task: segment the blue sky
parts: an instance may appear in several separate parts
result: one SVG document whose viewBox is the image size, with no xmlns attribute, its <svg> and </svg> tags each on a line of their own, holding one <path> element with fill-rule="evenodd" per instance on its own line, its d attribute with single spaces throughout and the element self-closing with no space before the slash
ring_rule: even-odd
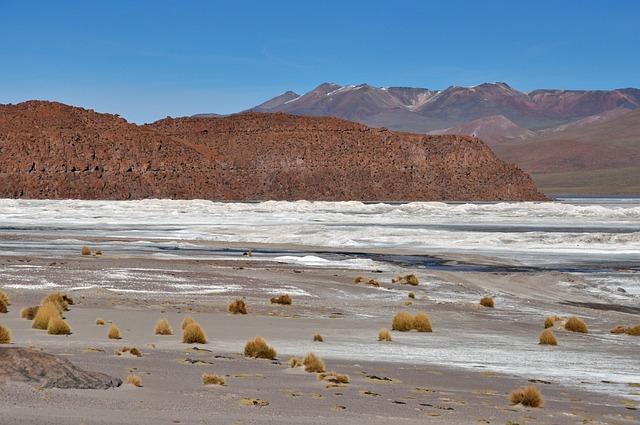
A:
<svg viewBox="0 0 640 425">
<path fill-rule="evenodd" d="M 48 99 L 119 114 L 133 122 L 147 122 L 164 117 L 206 112 L 228 113 L 245 109 L 289 89 L 302 93 L 325 81 L 344 84 L 365 82 L 381 86 L 415 86 L 439 89 L 452 85 L 472 85 L 503 80 L 518 89 L 526 91 L 539 88 L 606 89 L 640 85 L 640 1 L 629 0 L 493 1 L 374 1 L 160 1 L 0 1 L 0 103 L 15 103 L 29 99 Z"/>
</svg>

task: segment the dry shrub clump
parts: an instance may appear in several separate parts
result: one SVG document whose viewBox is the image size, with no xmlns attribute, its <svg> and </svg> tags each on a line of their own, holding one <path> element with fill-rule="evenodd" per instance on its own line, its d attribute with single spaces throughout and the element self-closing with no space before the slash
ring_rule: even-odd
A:
<svg viewBox="0 0 640 425">
<path fill-rule="evenodd" d="M 127 378 L 126 383 L 129 384 L 133 385 L 137 387 L 142 387 L 142 381 L 140 377 L 140 376 L 132 374 L 130 375 L 128 375 Z"/>
<path fill-rule="evenodd" d="M 60 317 L 59 316 L 55 317 L 52 317 L 48 324 L 47 330 L 49 334 L 54 335 L 68 335 L 72 334 L 70 326 Z"/>
<path fill-rule="evenodd" d="M 154 332 L 157 335 L 173 335 L 173 332 L 171 327 L 169 323 L 166 318 L 161 318 L 156 322 Z"/>
<path fill-rule="evenodd" d="M 542 407 L 544 403 L 542 396 L 539 390 L 534 386 L 525 386 L 517 389 L 511 392 L 509 397 L 511 402 L 514 404 L 522 404 L 523 406 L 534 407 Z"/>
<path fill-rule="evenodd" d="M 388 341 L 388 342 L 392 341 L 392 338 L 390 333 L 388 329 L 384 328 L 381 328 L 378 333 L 378 340 L 381 341 Z"/>
<path fill-rule="evenodd" d="M 48 294 L 41 302 L 41 306 L 46 303 L 51 303 L 55 304 L 61 313 L 69 310 L 69 304 L 73 304 L 73 300 L 69 297 L 58 292 Z M 71 303 L 67 302 L 71 299 Z"/>
<path fill-rule="evenodd" d="M 322 336 L 318 333 L 316 333 L 313 337 L 313 341 L 316 342 L 324 342 L 324 340 Z"/>
<path fill-rule="evenodd" d="M 234 299 L 228 306 L 228 311 L 233 314 L 247 314 L 247 309 L 244 300 L 240 299 Z"/>
<path fill-rule="evenodd" d="M 136 347 L 131 347 L 125 346 L 120 349 L 121 350 L 116 351 L 116 355 L 120 356 L 124 353 L 128 353 L 136 357 L 142 357 L 142 354 L 140 350 Z"/>
<path fill-rule="evenodd" d="M 403 331 L 410 331 L 413 327 L 414 319 L 412 315 L 407 312 L 398 312 L 394 317 L 392 323 L 392 330 Z"/>
<path fill-rule="evenodd" d="M 271 360 L 275 359 L 277 354 L 274 348 L 268 345 L 266 341 L 262 337 L 258 336 L 251 340 L 247 341 L 245 345 L 244 351 L 244 355 L 247 357 L 258 358 L 271 359 Z"/>
<path fill-rule="evenodd" d="M 118 340 L 122 338 L 119 330 L 117 326 L 113 324 L 112 324 L 109 329 L 108 332 L 108 338 L 110 339 L 114 339 Z"/>
<path fill-rule="evenodd" d="M 303 366 L 302 359 L 296 357 L 292 357 L 288 359 L 288 364 L 290 367 L 291 368 L 295 368 Z"/>
<path fill-rule="evenodd" d="M 8 311 L 7 303 L 4 300 L 0 299 L 0 313 L 7 313 Z"/>
<path fill-rule="evenodd" d="M 482 297 L 480 301 L 480 305 L 486 307 L 490 308 L 494 308 L 495 306 L 495 304 L 493 298 L 486 296 L 484 297 Z"/>
<path fill-rule="evenodd" d="M 640 336 L 640 325 L 637 325 L 629 327 L 626 330 L 626 334 L 630 335 L 631 336 Z"/>
<path fill-rule="evenodd" d="M 544 329 L 546 330 L 543 330 L 539 337 L 539 344 L 542 345 L 551 345 L 555 346 L 558 344 L 555 336 L 552 330 L 548 329 Z"/>
<path fill-rule="evenodd" d="M 334 371 L 329 372 L 319 373 L 317 376 L 318 380 L 322 381 L 324 380 L 336 384 L 349 384 L 349 376 L 345 374 L 339 374 Z"/>
<path fill-rule="evenodd" d="M 413 299 L 417 298 L 416 297 L 414 292 L 409 292 L 408 294 L 408 298 Z"/>
<path fill-rule="evenodd" d="M 311 373 L 320 373 L 325 372 L 325 365 L 323 361 L 317 356 L 311 352 L 307 353 L 303 359 L 303 364 L 305 367 L 305 371 Z"/>
<path fill-rule="evenodd" d="M 183 329 L 183 330 L 190 324 L 195 322 L 195 321 L 192 316 L 186 316 L 183 320 L 181 324 L 181 329 Z"/>
<path fill-rule="evenodd" d="M 277 297 L 273 297 L 269 300 L 272 304 L 291 305 L 292 303 L 292 299 L 289 295 L 285 294 Z"/>
<path fill-rule="evenodd" d="M 404 275 L 399 275 L 392 279 L 392 283 L 406 284 L 414 286 L 416 286 L 419 284 L 419 280 L 415 274 L 408 274 Z"/>
<path fill-rule="evenodd" d="M 101 318 L 96 318 L 95 323 L 96 325 L 101 326 L 105 325 L 105 321 Z"/>
<path fill-rule="evenodd" d="M 564 328 L 569 331 L 574 332 L 584 333 L 588 333 L 588 328 L 585 322 L 576 316 L 571 316 L 565 323 Z"/>
<path fill-rule="evenodd" d="M 225 385 L 225 381 L 224 377 L 213 374 L 205 373 L 203 373 L 202 377 L 202 381 L 203 385 L 221 385 L 221 386 Z"/>
<path fill-rule="evenodd" d="M 28 307 L 24 307 L 20 312 L 21 318 L 28 320 L 33 320 L 38 312 L 39 306 L 32 306 Z"/>
<path fill-rule="evenodd" d="M 363 283 L 371 286 L 378 287 L 380 286 L 379 282 L 375 279 L 369 278 L 362 276 L 357 276 L 354 280 L 354 284 L 358 284 Z"/>
<path fill-rule="evenodd" d="M 544 325 L 545 329 L 548 328 L 553 327 L 555 323 L 556 322 L 561 320 L 561 317 L 556 315 L 551 315 L 553 316 L 549 316 L 545 317 Z"/>
<path fill-rule="evenodd" d="M 46 302 L 41 305 L 36 313 L 32 323 L 32 328 L 36 329 L 47 330 L 48 328 L 49 322 L 52 318 L 57 317 L 59 318 L 61 315 L 60 311 L 57 305 L 51 302 Z"/>
<path fill-rule="evenodd" d="M 627 327 L 622 325 L 619 325 L 614 328 L 610 330 L 610 333 L 615 334 L 622 334 L 626 333 L 628 328 Z"/>
<path fill-rule="evenodd" d="M 432 332 L 432 327 L 431 323 L 427 314 L 423 312 L 418 312 L 413 319 L 413 328 L 420 332 Z"/>
<path fill-rule="evenodd" d="M 182 336 L 183 343 L 194 343 L 205 344 L 207 343 L 207 339 L 206 335 L 200 325 L 196 322 L 192 322 L 186 326 L 183 330 L 183 338 Z"/>
<path fill-rule="evenodd" d="M 84 245 L 81 249 L 81 255 L 86 256 L 90 256 L 92 252 L 91 251 L 90 247 L 86 245 Z"/>
<path fill-rule="evenodd" d="M 4 304 L 6 309 L 6 306 L 10 305 L 9 299 L 6 293 L 0 290 L 0 304 Z"/>
<path fill-rule="evenodd" d="M 9 328 L 5 326 L 1 325 L 0 326 L 0 344 L 9 344 L 11 341 L 11 332 Z"/>
</svg>

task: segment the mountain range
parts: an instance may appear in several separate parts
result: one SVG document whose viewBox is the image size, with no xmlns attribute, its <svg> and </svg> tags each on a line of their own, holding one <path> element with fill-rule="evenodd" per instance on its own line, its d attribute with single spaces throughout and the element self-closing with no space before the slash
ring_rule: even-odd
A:
<svg viewBox="0 0 640 425">
<path fill-rule="evenodd" d="M 303 115 L 339 117 L 372 126 L 417 133 L 470 135 L 479 137 L 495 150 L 498 156 L 517 165 L 530 172 L 543 191 L 553 194 L 623 194 L 640 193 L 640 169 L 629 175 L 631 164 L 640 153 L 640 115 L 634 111 L 640 108 L 640 89 L 628 88 L 612 90 L 535 90 L 528 93 L 521 92 L 504 83 L 487 83 L 472 87 L 450 87 L 444 90 L 403 87 L 375 87 L 367 84 L 343 85 L 325 83 L 302 95 L 288 91 L 249 110 L 261 112 L 281 112 Z"/>
</svg>

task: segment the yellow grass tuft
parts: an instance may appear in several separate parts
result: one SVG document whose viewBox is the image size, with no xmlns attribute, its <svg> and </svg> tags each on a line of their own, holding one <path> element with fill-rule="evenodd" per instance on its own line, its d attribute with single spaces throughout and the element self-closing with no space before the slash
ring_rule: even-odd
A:
<svg viewBox="0 0 640 425">
<path fill-rule="evenodd" d="M 320 373 L 325 372 L 325 365 L 323 361 L 317 356 L 311 352 L 306 354 L 303 360 L 303 364 L 305 367 L 305 371 L 311 373 Z"/>
<path fill-rule="evenodd" d="M 545 329 L 548 328 L 553 327 L 555 323 L 556 322 L 561 320 L 561 317 L 557 315 L 551 315 L 553 316 L 549 316 L 545 317 L 544 325 Z"/>
<path fill-rule="evenodd" d="M 394 317 L 392 323 L 392 330 L 403 331 L 409 331 L 413 328 L 413 324 L 414 320 L 411 314 L 407 312 L 398 312 Z"/>
<path fill-rule="evenodd" d="M 318 333 L 316 333 L 313 337 L 313 341 L 316 342 L 324 342 L 324 340 L 322 336 Z"/>
<path fill-rule="evenodd" d="M 161 318 L 156 322 L 154 332 L 157 335 L 173 335 L 173 332 L 171 327 L 169 323 L 166 318 Z"/>
<path fill-rule="evenodd" d="M 7 313 L 8 311 L 7 303 L 3 300 L 0 300 L 0 313 Z"/>
<path fill-rule="evenodd" d="M 363 283 L 372 286 L 377 287 L 381 286 L 377 280 L 369 278 L 362 276 L 357 276 L 354 280 L 354 284 L 358 284 Z"/>
<path fill-rule="evenodd" d="M 203 373 L 202 377 L 202 381 L 203 385 L 221 385 L 221 386 L 225 385 L 225 378 L 221 376 L 215 375 L 216 374 Z"/>
<path fill-rule="evenodd" d="M 573 332 L 588 333 L 588 328 L 584 321 L 579 318 L 575 316 L 571 316 L 566 322 L 564 326 L 566 330 Z"/>
<path fill-rule="evenodd" d="M 614 328 L 610 330 L 610 333 L 615 334 L 622 334 L 626 333 L 628 328 L 627 327 L 622 325 L 619 325 Z"/>
<path fill-rule="evenodd" d="M 61 317 L 61 314 L 57 304 L 50 302 L 46 302 L 39 307 L 37 312 L 33 320 L 32 324 L 32 328 L 36 329 L 47 330 L 50 320 L 55 317 Z"/>
<path fill-rule="evenodd" d="M 322 381 L 324 380 L 336 384 L 349 384 L 349 376 L 345 374 L 339 374 L 334 371 L 329 372 L 319 373 L 317 376 L 318 380 Z"/>
<path fill-rule="evenodd" d="M 486 296 L 480 299 L 480 305 L 486 307 L 490 308 L 494 308 L 495 306 L 495 304 L 493 298 Z"/>
<path fill-rule="evenodd" d="M 109 329 L 108 332 L 108 338 L 111 339 L 116 339 L 118 340 L 122 338 L 120 332 L 118 328 L 115 324 L 112 324 Z"/>
<path fill-rule="evenodd" d="M 378 340 L 381 341 L 385 341 L 389 342 L 392 341 L 391 333 L 390 333 L 388 329 L 384 328 L 381 328 L 378 333 Z"/>
<path fill-rule="evenodd" d="M 414 292 L 409 292 L 408 294 L 408 298 L 413 299 L 417 298 L 416 297 Z"/>
<path fill-rule="evenodd" d="M 206 344 L 207 342 L 207 337 L 200 325 L 196 322 L 192 322 L 186 326 L 183 330 L 183 338 L 182 336 L 183 343 L 189 343 L 189 344 L 193 343 Z"/>
<path fill-rule="evenodd" d="M 555 346 L 558 344 L 555 336 L 552 330 L 550 329 L 546 329 L 544 330 L 543 330 L 539 337 L 539 344 L 542 345 L 551 345 Z"/>
<path fill-rule="evenodd" d="M 20 312 L 21 318 L 29 320 L 33 320 L 35 317 L 39 308 L 39 306 L 31 306 L 29 307 L 24 307 Z"/>
<path fill-rule="evenodd" d="M 9 299 L 6 293 L 0 290 L 0 302 L 4 302 L 7 306 L 10 305 Z"/>
<path fill-rule="evenodd" d="M 86 245 L 84 245 L 81 249 L 81 255 L 86 256 L 90 256 L 91 254 L 92 253 L 90 248 Z"/>
<path fill-rule="evenodd" d="M 181 324 L 181 329 L 183 329 L 183 330 L 190 324 L 195 322 L 195 321 L 192 316 L 186 316 L 183 320 Z"/>
<path fill-rule="evenodd" d="M 302 359 L 296 357 L 292 357 L 288 359 L 288 364 L 291 368 L 295 368 L 303 366 Z"/>
<path fill-rule="evenodd" d="M 277 297 L 273 297 L 269 300 L 272 304 L 291 305 L 292 303 L 292 299 L 289 295 L 285 294 L 286 295 L 281 295 Z"/>
<path fill-rule="evenodd" d="M 140 350 L 136 347 L 131 347 L 125 346 L 115 352 L 115 354 L 119 356 L 127 352 L 136 357 L 142 357 L 142 354 Z"/>
<path fill-rule="evenodd" d="M 130 375 L 128 375 L 127 378 L 126 383 L 138 387 L 142 387 L 142 381 L 140 377 L 140 376 L 132 374 Z"/>
<path fill-rule="evenodd" d="M 247 341 L 245 345 L 244 352 L 245 357 L 259 358 L 270 359 L 275 359 L 277 355 L 276 350 L 270 347 L 267 343 L 262 337 L 258 336 L 251 340 Z"/>
<path fill-rule="evenodd" d="M 101 318 L 96 318 L 95 323 L 96 325 L 101 326 L 105 325 L 105 321 Z"/>
<path fill-rule="evenodd" d="M 414 286 L 416 286 L 419 284 L 419 280 L 415 274 L 407 274 L 405 275 L 398 275 L 394 278 L 392 279 L 392 283 L 406 284 Z"/>
<path fill-rule="evenodd" d="M 413 319 L 413 328 L 420 332 L 432 332 L 432 327 L 431 323 L 427 314 L 423 312 L 418 312 Z"/>
<path fill-rule="evenodd" d="M 540 392 L 536 387 L 532 386 L 525 386 L 517 389 L 511 392 L 509 396 L 510 400 L 513 404 L 521 404 L 528 407 L 543 407 L 544 401 Z"/>
<path fill-rule="evenodd" d="M 5 326 L 1 325 L 0 326 L 0 344 L 7 344 L 11 343 L 11 332 L 9 328 Z"/>
<path fill-rule="evenodd" d="M 61 313 L 69 310 L 68 303 L 69 298 L 62 294 L 58 292 L 54 292 L 49 294 L 41 301 L 41 305 L 47 303 L 54 303 L 58 308 Z"/>
<path fill-rule="evenodd" d="M 247 310 L 245 302 L 241 299 L 234 299 L 228 306 L 228 311 L 233 314 L 247 314 Z"/>
<path fill-rule="evenodd" d="M 640 336 L 640 325 L 637 325 L 629 327 L 626 330 L 626 334 L 630 335 L 631 336 Z"/>
<path fill-rule="evenodd" d="M 49 334 L 54 335 L 71 335 L 71 328 L 61 317 L 57 316 L 51 318 L 48 324 L 47 330 Z"/>
</svg>

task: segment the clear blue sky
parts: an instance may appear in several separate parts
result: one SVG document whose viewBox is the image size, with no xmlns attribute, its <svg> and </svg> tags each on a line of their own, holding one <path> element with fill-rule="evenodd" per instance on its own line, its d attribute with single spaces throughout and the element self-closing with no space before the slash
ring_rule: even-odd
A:
<svg viewBox="0 0 640 425">
<path fill-rule="evenodd" d="M 366 82 L 378 86 L 416 86 L 440 89 L 452 85 L 473 85 L 484 82 L 505 81 L 517 89 L 528 91 L 537 88 L 607 89 L 640 85 L 640 1 L 542 0 L 348 1 L 160 1 L 32 1 L 0 0 L 0 103 L 16 103 L 30 98 L 56 100 L 105 112 L 119 113 L 130 121 L 145 122 L 164 117 L 206 112 L 230 113 L 247 108 L 289 89 L 302 93 L 325 81 L 345 84 Z"/>
</svg>

